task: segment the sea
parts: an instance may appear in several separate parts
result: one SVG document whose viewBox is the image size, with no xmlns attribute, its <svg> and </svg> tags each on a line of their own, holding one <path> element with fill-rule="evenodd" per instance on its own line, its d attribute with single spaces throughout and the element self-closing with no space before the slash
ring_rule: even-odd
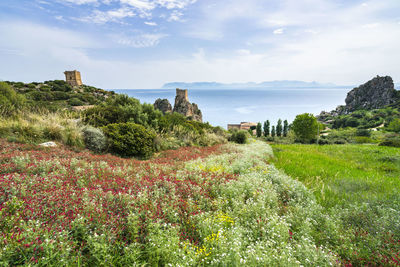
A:
<svg viewBox="0 0 400 267">
<path fill-rule="evenodd" d="M 208 122 L 212 125 L 227 128 L 227 124 L 236 124 L 242 122 L 262 122 L 269 120 L 273 126 L 280 119 L 292 122 L 297 114 L 310 113 L 317 115 L 322 111 L 330 111 L 334 109 L 339 105 L 343 105 L 346 97 L 347 93 L 351 88 L 344 88 L 285 88 L 273 89 L 269 88 L 245 89 L 188 89 L 189 101 L 198 105 L 202 112 L 204 122 Z M 143 103 L 154 103 L 157 98 L 168 99 L 173 107 L 176 91 L 175 89 L 116 89 L 115 93 L 124 94 L 138 99 Z"/>
</svg>

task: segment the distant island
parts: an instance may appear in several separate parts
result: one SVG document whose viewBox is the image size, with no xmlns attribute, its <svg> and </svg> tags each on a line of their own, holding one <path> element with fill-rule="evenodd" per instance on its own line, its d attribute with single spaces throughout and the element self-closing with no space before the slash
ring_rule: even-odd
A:
<svg viewBox="0 0 400 267">
<path fill-rule="evenodd" d="M 338 85 L 331 83 L 308 82 L 303 81 L 289 80 L 280 80 L 278 81 L 269 81 L 258 83 L 253 82 L 243 83 L 231 83 L 229 84 L 213 82 L 194 82 L 190 83 L 180 82 L 175 82 L 167 83 L 162 86 L 162 89 L 188 88 L 193 89 L 238 89 L 261 88 L 329 88 L 350 87 L 348 86 Z"/>
</svg>

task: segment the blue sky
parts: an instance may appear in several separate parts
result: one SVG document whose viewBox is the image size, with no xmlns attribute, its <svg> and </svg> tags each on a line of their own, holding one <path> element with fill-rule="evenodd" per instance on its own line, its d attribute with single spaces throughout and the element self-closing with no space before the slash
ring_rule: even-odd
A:
<svg viewBox="0 0 400 267">
<path fill-rule="evenodd" d="M 0 79 L 29 82 L 56 79 L 63 79 L 63 70 L 81 70 L 84 83 L 104 88 L 159 88 L 163 83 L 176 81 L 256 82 L 281 79 L 357 84 L 362 83 L 377 75 L 391 75 L 395 81 L 400 82 L 400 0 L 395 0 L 174 0 L 0 0 Z"/>
</svg>

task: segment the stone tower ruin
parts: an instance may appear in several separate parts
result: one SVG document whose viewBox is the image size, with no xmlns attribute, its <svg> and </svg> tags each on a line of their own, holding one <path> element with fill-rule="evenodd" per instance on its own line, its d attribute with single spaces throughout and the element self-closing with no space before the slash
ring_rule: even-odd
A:
<svg viewBox="0 0 400 267">
<path fill-rule="evenodd" d="M 183 100 L 183 99 L 187 101 L 189 101 L 188 98 L 188 90 L 186 89 L 182 89 L 176 88 L 176 97 Z"/>
<path fill-rule="evenodd" d="M 174 105 L 173 112 L 176 112 L 181 114 L 187 117 L 192 120 L 202 122 L 202 115 L 201 111 L 195 103 L 190 103 L 188 97 L 188 90 L 186 89 L 181 89 L 177 88 L 176 91 L 175 103 Z"/>
<path fill-rule="evenodd" d="M 75 70 L 73 71 L 65 71 L 64 73 L 66 77 L 66 81 L 69 85 L 74 86 L 79 86 L 83 84 L 81 79 L 81 75 L 79 71 Z"/>
</svg>

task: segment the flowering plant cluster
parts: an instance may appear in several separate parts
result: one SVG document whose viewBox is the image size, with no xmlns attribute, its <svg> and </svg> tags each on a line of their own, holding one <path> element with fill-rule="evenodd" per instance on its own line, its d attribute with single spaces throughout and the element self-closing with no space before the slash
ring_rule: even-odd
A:
<svg viewBox="0 0 400 267">
<path fill-rule="evenodd" d="M 49 149 L 0 141 L 0 265 L 81 265 L 86 266 L 109 265 L 115 266 L 138 265 L 184 266 L 203 265 L 234 266 L 242 265 L 251 266 L 322 266 L 350 264 L 344 250 L 349 250 L 353 255 L 357 248 L 353 246 L 354 232 L 344 230 L 344 220 L 355 210 L 327 212 L 317 203 L 313 194 L 301 183 L 283 174 L 267 162 L 272 155 L 271 147 L 261 141 L 243 145 L 231 144 L 197 148 L 183 148 L 163 152 L 153 159 L 146 161 L 123 159 L 109 155 L 94 155 L 87 152 L 74 152 L 62 147 Z M 396 235 L 392 235 L 389 253 L 382 253 L 379 264 L 396 264 L 399 254 L 395 251 L 399 246 Z M 381 223 L 386 230 L 398 226 L 398 220 L 392 220 L 389 225 L 387 218 L 383 218 Z M 358 232 L 357 239 L 365 241 L 366 232 Z"/>
</svg>

